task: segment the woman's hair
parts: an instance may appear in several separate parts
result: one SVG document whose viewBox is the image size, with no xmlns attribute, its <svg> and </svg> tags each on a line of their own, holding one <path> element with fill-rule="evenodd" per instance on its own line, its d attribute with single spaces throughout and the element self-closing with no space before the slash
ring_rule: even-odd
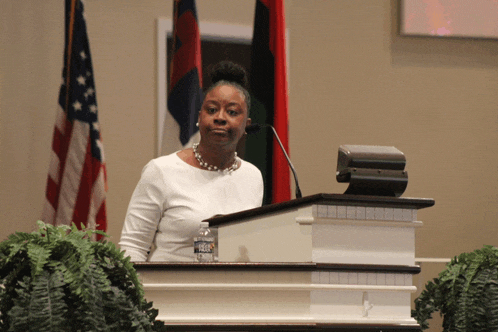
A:
<svg viewBox="0 0 498 332">
<path fill-rule="evenodd" d="M 250 108 L 250 95 L 247 89 L 248 80 L 247 79 L 247 74 L 244 68 L 237 64 L 230 61 L 223 61 L 216 64 L 211 68 L 209 77 L 210 76 L 212 83 L 210 87 L 206 90 L 205 95 L 206 95 L 213 89 L 221 85 L 228 85 L 232 86 L 236 88 L 244 95 L 247 107 L 248 113 Z"/>
</svg>

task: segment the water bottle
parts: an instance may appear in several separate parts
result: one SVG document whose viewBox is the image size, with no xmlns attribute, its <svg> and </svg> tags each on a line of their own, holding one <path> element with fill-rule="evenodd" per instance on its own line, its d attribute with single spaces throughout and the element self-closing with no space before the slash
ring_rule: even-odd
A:
<svg viewBox="0 0 498 332">
<path fill-rule="evenodd" d="M 209 222 L 201 222 L 200 228 L 198 232 L 194 238 L 194 261 L 199 262 L 213 262 L 214 260 L 215 239 L 209 228 Z"/>
</svg>

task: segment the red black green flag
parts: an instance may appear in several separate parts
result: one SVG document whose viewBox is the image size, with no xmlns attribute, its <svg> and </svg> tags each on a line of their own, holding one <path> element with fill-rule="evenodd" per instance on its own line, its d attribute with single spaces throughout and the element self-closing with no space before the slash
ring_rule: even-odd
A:
<svg viewBox="0 0 498 332">
<path fill-rule="evenodd" d="M 256 6 L 252 47 L 250 78 L 250 87 L 252 98 L 252 104 L 250 113 L 253 123 L 269 124 L 274 126 L 288 154 L 288 98 L 286 64 L 284 0 L 256 0 Z M 284 155 L 269 129 L 253 136 L 248 137 L 246 144 L 245 159 L 253 163 L 262 171 L 265 184 L 265 193 L 264 204 L 283 202 L 290 199 L 290 176 L 289 167 Z"/>
</svg>

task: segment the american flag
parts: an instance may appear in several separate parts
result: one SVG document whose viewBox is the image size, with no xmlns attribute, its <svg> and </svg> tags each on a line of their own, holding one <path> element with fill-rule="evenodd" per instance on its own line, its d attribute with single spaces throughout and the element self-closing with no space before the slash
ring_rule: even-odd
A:
<svg viewBox="0 0 498 332">
<path fill-rule="evenodd" d="M 68 225 L 75 223 L 80 229 L 83 225 L 87 228 L 106 231 L 107 224 L 105 202 L 107 187 L 104 153 L 98 119 L 98 112 L 93 71 L 85 20 L 83 14 L 83 3 L 79 0 L 66 0 L 65 9 L 66 16 L 63 78 L 60 90 L 56 122 L 53 135 L 52 153 L 46 190 L 46 200 L 42 217 L 44 222 L 56 225 Z"/>
</svg>

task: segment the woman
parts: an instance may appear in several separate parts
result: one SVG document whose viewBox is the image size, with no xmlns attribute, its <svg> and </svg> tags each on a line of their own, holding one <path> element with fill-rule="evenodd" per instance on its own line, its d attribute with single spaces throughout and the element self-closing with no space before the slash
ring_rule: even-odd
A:
<svg viewBox="0 0 498 332">
<path fill-rule="evenodd" d="M 245 129 L 251 122 L 248 113 L 250 103 L 249 94 L 244 87 L 246 78 L 243 68 L 230 62 L 223 62 L 215 66 L 211 76 L 213 84 L 207 91 L 199 114 L 198 125 L 200 133 L 200 142 L 193 147 L 152 160 L 144 167 L 141 178 L 132 196 L 128 209 L 119 244 L 134 261 L 194 261 L 193 238 L 199 229 L 201 221 L 217 214 L 226 214 L 261 206 L 263 195 L 263 182 L 261 172 L 253 165 L 238 158 L 235 150 L 238 142 L 245 133 Z"/>
</svg>

